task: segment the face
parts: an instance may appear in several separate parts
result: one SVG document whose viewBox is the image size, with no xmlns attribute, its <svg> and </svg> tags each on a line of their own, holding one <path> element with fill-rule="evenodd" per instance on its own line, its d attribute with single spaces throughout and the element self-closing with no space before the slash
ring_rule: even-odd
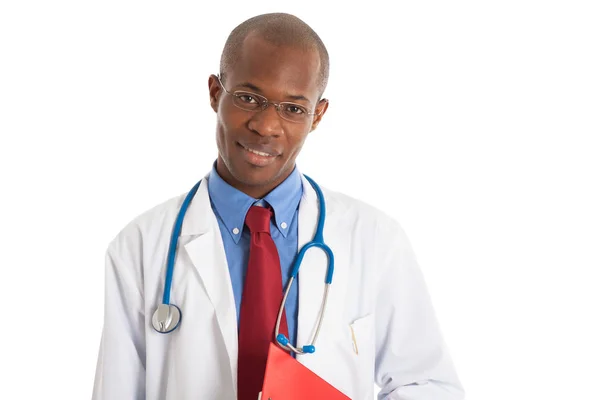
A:
<svg viewBox="0 0 600 400">
<path fill-rule="evenodd" d="M 217 170 L 220 176 L 231 185 L 255 198 L 261 198 L 286 179 L 294 168 L 296 159 L 309 132 L 315 129 L 326 111 L 329 103 L 325 100 L 319 101 L 319 55 L 317 50 L 304 50 L 273 45 L 256 36 L 249 35 L 244 42 L 239 59 L 228 71 L 224 71 L 223 86 L 229 92 L 243 91 L 258 94 L 273 102 L 291 102 L 304 106 L 312 114 L 303 123 L 291 122 L 281 117 L 272 103 L 263 111 L 246 111 L 234 105 L 233 96 L 225 91 L 214 74 L 209 79 L 210 104 L 217 114 L 217 145 L 218 149 Z"/>
</svg>

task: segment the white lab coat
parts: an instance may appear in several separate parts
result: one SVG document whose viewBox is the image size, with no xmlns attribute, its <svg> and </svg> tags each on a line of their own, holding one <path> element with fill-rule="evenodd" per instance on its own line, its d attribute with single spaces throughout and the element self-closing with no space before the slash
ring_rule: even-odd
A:
<svg viewBox="0 0 600 400">
<path fill-rule="evenodd" d="M 93 400 L 191 400 L 236 399 L 238 342 L 236 308 L 218 222 L 211 208 L 207 188 L 208 180 L 204 179 L 186 214 L 178 247 L 170 301 L 182 309 L 181 327 L 169 334 L 159 334 L 151 327 L 151 316 L 162 298 L 169 241 L 173 225 L 185 193 L 146 212 L 127 225 L 110 244 L 106 254 L 105 307 L 104 324 L 93 392 Z M 397 223 L 380 211 L 344 195 L 323 189 L 327 207 L 324 238 L 335 254 L 335 269 L 324 320 L 314 354 L 298 356 L 299 361 L 354 400 L 373 399 L 373 381 L 383 388 L 378 399 L 403 400 L 463 400 L 463 392 L 440 332 L 423 278 L 407 239 Z M 321 303 L 327 257 L 317 248 L 307 252 L 299 274 L 299 293 L 298 338 L 300 344 L 307 343 L 316 325 L 316 318 Z M 316 193 L 303 177 L 304 193 L 300 202 L 298 242 L 299 246 L 311 240 L 315 231 L 319 209 Z"/>
</svg>

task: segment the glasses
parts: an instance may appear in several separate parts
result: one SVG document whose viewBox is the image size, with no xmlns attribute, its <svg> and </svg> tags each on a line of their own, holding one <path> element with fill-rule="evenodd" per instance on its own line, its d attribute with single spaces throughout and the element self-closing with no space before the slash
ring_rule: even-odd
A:
<svg viewBox="0 0 600 400">
<path fill-rule="evenodd" d="M 282 119 L 295 123 L 305 123 L 309 121 L 313 115 L 319 115 L 320 113 L 309 112 L 308 108 L 299 104 L 291 102 L 280 102 L 278 103 L 270 101 L 265 97 L 255 93 L 244 91 L 239 91 L 229 92 L 224 86 L 219 75 L 218 77 L 218 81 L 225 92 L 232 96 L 233 104 L 237 107 L 246 111 L 259 112 L 265 110 L 271 103 L 275 108 Z"/>
</svg>

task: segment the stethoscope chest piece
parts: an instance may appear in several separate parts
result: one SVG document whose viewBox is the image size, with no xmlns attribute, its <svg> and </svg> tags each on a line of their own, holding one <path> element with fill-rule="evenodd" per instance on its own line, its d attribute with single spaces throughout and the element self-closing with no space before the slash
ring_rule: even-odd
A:
<svg viewBox="0 0 600 400">
<path fill-rule="evenodd" d="M 169 333 L 176 329 L 179 325 L 181 320 L 181 313 L 180 309 L 176 306 L 171 304 L 160 304 L 154 313 L 152 319 L 152 323 L 153 327 L 157 332 L 162 333 Z"/>
</svg>

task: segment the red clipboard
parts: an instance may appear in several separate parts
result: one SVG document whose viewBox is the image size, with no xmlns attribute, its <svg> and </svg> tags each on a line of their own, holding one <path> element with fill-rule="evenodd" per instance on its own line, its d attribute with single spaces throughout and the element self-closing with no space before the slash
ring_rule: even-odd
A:
<svg viewBox="0 0 600 400">
<path fill-rule="evenodd" d="M 258 398 L 260 400 L 305 400 L 309 399 L 314 400 L 352 400 L 342 393 L 299 362 L 274 343 L 270 343 L 262 391 Z"/>
</svg>

